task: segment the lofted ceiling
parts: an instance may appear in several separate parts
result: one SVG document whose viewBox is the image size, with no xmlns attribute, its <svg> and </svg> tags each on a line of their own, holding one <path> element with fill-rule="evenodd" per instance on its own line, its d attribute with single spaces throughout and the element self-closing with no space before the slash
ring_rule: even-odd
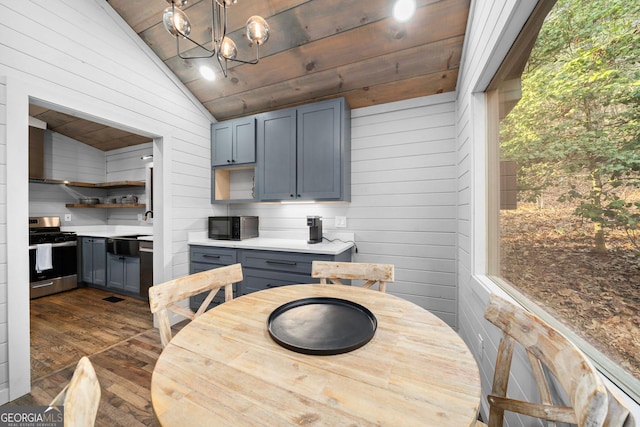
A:
<svg viewBox="0 0 640 427">
<path fill-rule="evenodd" d="M 259 15 L 265 18 L 270 28 L 269 40 L 261 47 L 261 60 L 256 66 L 229 62 L 229 76 L 225 79 L 214 59 L 182 60 L 176 56 L 176 40 L 165 29 L 162 23 L 162 11 L 170 5 L 166 0 L 107 0 L 111 6 L 150 47 L 218 121 L 335 97 L 345 97 L 351 109 L 455 90 L 470 0 L 416 0 L 416 12 L 410 21 L 403 24 L 396 22 L 392 16 L 393 0 L 239 0 L 228 8 L 228 35 L 238 45 L 238 59 L 255 60 L 255 49 L 245 35 L 244 24 L 251 15 Z M 192 30 L 191 37 L 202 44 L 211 43 L 211 0 L 190 0 L 183 9 L 190 19 Z M 219 72 L 213 82 L 200 77 L 199 65 L 209 63 Z M 187 54 L 204 52 L 187 41 L 181 41 L 181 50 Z"/>
<path fill-rule="evenodd" d="M 455 91 L 470 0 L 416 0 L 416 13 L 407 23 L 398 23 L 392 16 L 394 0 L 239 0 L 228 8 L 228 35 L 238 45 L 238 59 L 255 60 L 255 49 L 246 38 L 244 24 L 251 15 L 259 15 L 265 18 L 270 28 L 270 38 L 261 48 L 261 60 L 256 66 L 230 62 L 228 77 L 224 78 L 214 59 L 182 60 L 176 54 L 176 40 L 165 29 L 162 23 L 162 10 L 171 5 L 165 0 L 106 0 L 109 4 L 213 115 L 219 121 L 336 97 L 344 97 L 351 108 L 358 108 L 451 91 Z M 151 139 L 31 104 L 29 114 L 47 123 L 49 129 L 105 151 L 147 142 Z M 192 37 L 202 44 L 211 43 L 211 0 L 189 0 L 184 9 L 192 24 Z M 211 65 L 218 73 L 213 82 L 202 78 L 198 67 L 204 63 Z M 198 51 L 187 41 L 181 41 L 181 51 L 188 55 Z"/>
</svg>

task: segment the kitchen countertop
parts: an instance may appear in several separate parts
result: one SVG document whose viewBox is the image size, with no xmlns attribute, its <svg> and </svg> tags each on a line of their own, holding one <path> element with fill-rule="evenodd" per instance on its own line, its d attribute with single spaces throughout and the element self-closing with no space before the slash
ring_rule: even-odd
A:
<svg viewBox="0 0 640 427">
<path fill-rule="evenodd" d="M 75 232 L 79 237 L 101 237 L 108 238 L 120 236 L 135 235 L 142 235 L 137 240 L 142 240 L 153 241 L 153 227 L 143 226 L 101 225 L 97 225 L 95 226 L 69 226 L 61 227 L 62 232 L 63 231 Z"/>
<path fill-rule="evenodd" d="M 306 240 L 300 239 L 286 239 L 267 237 L 258 237 L 240 241 L 220 240 L 210 239 L 206 237 L 206 233 L 193 233 L 196 235 L 189 237 L 188 245 L 195 245 L 221 247 L 230 248 L 264 250 L 290 252 L 311 253 L 333 255 L 339 254 L 355 246 L 352 233 L 351 236 L 338 236 L 324 235 L 329 239 L 341 239 L 331 242 L 325 241 L 315 244 L 309 244 Z"/>
</svg>

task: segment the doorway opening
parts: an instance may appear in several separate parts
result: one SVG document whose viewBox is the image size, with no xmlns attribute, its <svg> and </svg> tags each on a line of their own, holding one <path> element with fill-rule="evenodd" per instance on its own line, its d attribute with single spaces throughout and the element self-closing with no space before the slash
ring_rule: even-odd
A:
<svg viewBox="0 0 640 427">
<path fill-rule="evenodd" d="M 157 163 L 162 164 L 162 135 L 167 132 L 161 128 L 154 131 L 142 130 L 147 124 L 141 123 L 141 129 L 118 123 L 80 112 L 85 108 L 71 109 L 55 102 L 33 98 L 26 86 L 14 81 L 12 85 L 7 85 L 7 124 L 6 128 L 7 144 L 7 237 L 7 261 L 6 274 L 8 286 L 7 295 L 7 330 L 9 372 L 9 402 L 30 392 L 31 384 L 31 358 L 25 356 L 30 355 L 30 315 L 28 237 L 26 231 L 29 214 L 28 143 L 29 105 L 33 105 L 76 117 L 102 126 L 111 128 L 113 132 L 121 131 L 143 135 L 151 144 L 151 151 Z M 157 167 L 154 192 L 158 193 L 162 191 L 162 167 Z M 152 228 L 162 241 L 162 220 L 160 215 L 156 215 L 156 220 Z M 91 111 L 93 106 L 86 102 L 86 111 Z M 154 265 L 162 266 L 162 259 Z M 156 276 L 163 276 L 161 270 Z M 149 129 L 155 126 L 152 122 Z M 162 200 L 161 196 L 155 200 Z"/>
<path fill-rule="evenodd" d="M 153 139 L 35 104 L 29 103 L 29 217 L 58 218 L 62 232 L 73 233 L 73 243 L 76 242 L 75 232 L 85 228 L 100 230 L 108 225 L 141 227 L 135 232 L 143 234 L 143 227 L 149 228 L 148 234 L 153 234 L 152 223 L 141 219 L 141 214 L 151 207 L 149 175 L 153 153 Z M 78 233 L 77 244 L 68 259 L 61 260 L 55 247 L 52 268 L 60 261 L 73 266 L 72 284 L 63 289 L 30 279 L 31 295 L 30 308 L 31 385 L 52 373 L 76 363 L 79 358 L 116 344 L 132 335 L 152 327 L 151 316 L 147 309 L 139 313 L 140 302 L 125 296 L 123 304 L 111 304 L 99 297 L 100 293 L 67 291 L 84 286 L 95 286 L 87 279 L 102 274 L 101 285 L 110 287 L 108 255 L 102 254 L 102 262 L 96 262 L 96 271 L 90 271 L 93 264 L 85 261 L 89 251 L 83 243 L 94 239 L 85 235 L 91 230 Z M 102 290 L 117 295 L 122 292 L 117 289 Z M 65 326 L 64 318 L 75 319 Z M 123 203 L 123 199 L 132 199 L 135 203 Z M 90 185 L 96 182 L 103 187 L 94 188 Z M 67 295 L 56 295 L 63 290 Z"/>
</svg>

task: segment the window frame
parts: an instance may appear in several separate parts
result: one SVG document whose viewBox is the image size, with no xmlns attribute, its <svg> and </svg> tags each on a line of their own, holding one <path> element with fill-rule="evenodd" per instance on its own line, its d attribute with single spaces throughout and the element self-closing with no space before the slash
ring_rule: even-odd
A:
<svg viewBox="0 0 640 427">
<path fill-rule="evenodd" d="M 500 84 L 505 81 L 519 79 L 526 64 L 546 17 L 555 4 L 557 0 L 540 0 L 509 50 L 484 93 L 486 145 L 486 232 L 486 277 L 525 308 L 540 317 L 571 340 L 592 362 L 598 371 L 632 399 L 635 403 L 640 404 L 640 381 L 634 377 L 589 343 L 548 313 L 540 306 L 527 297 L 500 276 L 500 147 L 499 128 L 500 121 L 508 112 L 500 111 Z"/>
</svg>

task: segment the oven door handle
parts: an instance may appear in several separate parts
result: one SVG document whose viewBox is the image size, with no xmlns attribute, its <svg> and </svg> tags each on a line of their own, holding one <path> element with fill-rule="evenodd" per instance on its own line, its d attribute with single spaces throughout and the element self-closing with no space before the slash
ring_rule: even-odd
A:
<svg viewBox="0 0 640 427">
<path fill-rule="evenodd" d="M 77 242 L 75 241 L 67 241 L 69 242 L 51 243 L 52 247 L 52 248 L 63 247 L 73 246 L 77 246 Z M 37 247 L 37 245 L 31 245 L 27 248 L 29 248 L 29 250 L 36 249 Z"/>
<path fill-rule="evenodd" d="M 32 285 L 31 288 L 34 289 L 46 287 L 54 285 L 54 281 L 46 283 L 36 285 Z"/>
</svg>

